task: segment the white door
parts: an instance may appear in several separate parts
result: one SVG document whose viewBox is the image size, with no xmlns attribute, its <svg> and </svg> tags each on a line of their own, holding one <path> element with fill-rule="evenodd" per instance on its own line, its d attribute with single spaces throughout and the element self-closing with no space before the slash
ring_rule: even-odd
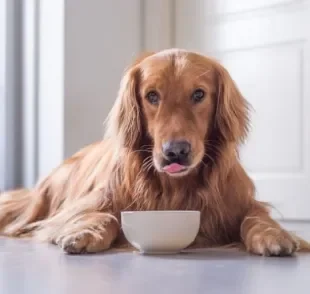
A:
<svg viewBox="0 0 310 294">
<path fill-rule="evenodd" d="M 310 1 L 294 0 L 191 0 L 177 0 L 175 10 L 176 32 L 175 39 L 176 47 L 186 48 L 216 57 L 227 67 L 242 92 L 251 104 L 255 110 L 252 114 L 252 131 L 247 144 L 242 150 L 242 159 L 246 168 L 256 182 L 258 199 L 270 202 L 276 209 L 275 216 L 291 219 L 310 219 L 310 5 Z"/>
</svg>

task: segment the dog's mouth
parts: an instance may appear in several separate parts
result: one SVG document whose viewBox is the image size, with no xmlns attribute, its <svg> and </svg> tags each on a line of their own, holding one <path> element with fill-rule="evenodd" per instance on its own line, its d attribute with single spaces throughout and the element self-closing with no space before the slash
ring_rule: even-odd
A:
<svg viewBox="0 0 310 294">
<path fill-rule="evenodd" d="M 160 173 L 164 173 L 172 177 L 180 177 L 185 176 L 191 172 L 199 163 L 201 161 L 199 156 L 193 160 L 192 158 L 188 158 L 185 160 L 178 160 L 170 161 L 165 158 L 160 154 L 155 154 L 153 157 L 153 163 L 156 170 Z"/>
<path fill-rule="evenodd" d="M 176 163 L 172 163 L 170 164 L 169 164 L 163 167 L 163 171 L 169 173 L 173 174 L 183 172 L 187 169 L 187 167 L 183 165 Z"/>
<path fill-rule="evenodd" d="M 189 172 L 190 174 L 191 166 L 177 163 L 169 163 L 161 168 L 161 172 L 163 172 L 171 177 L 181 177 L 186 176 Z"/>
</svg>

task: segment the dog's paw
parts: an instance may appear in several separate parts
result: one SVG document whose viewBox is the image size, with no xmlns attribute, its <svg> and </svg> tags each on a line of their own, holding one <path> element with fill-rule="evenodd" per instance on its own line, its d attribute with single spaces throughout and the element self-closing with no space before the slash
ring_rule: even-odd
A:
<svg viewBox="0 0 310 294">
<path fill-rule="evenodd" d="M 83 232 L 68 234 L 69 235 L 59 236 L 54 242 L 65 252 L 69 254 L 73 254 L 92 253 L 99 252 L 108 249 L 110 246 L 110 242 L 108 237 L 106 241 L 104 236 L 98 236 L 94 235 L 88 231 Z"/>
<path fill-rule="evenodd" d="M 262 232 L 255 233 L 251 239 L 248 249 L 252 253 L 265 256 L 291 256 L 298 248 L 298 243 L 289 233 L 282 229 L 274 228 L 269 228 Z"/>
</svg>

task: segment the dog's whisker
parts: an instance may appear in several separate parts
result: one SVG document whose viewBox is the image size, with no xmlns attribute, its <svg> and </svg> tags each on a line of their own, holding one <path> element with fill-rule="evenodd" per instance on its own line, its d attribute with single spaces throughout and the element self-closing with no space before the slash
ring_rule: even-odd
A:
<svg viewBox="0 0 310 294">
<path fill-rule="evenodd" d="M 130 151 L 130 154 L 135 153 L 141 152 L 141 153 L 145 152 L 148 153 L 152 153 L 152 150 L 143 149 L 140 149 L 136 150 Z"/>
</svg>

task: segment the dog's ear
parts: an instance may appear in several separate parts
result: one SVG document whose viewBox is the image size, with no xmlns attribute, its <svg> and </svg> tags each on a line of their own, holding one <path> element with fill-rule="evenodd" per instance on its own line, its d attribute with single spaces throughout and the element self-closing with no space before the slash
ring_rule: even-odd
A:
<svg viewBox="0 0 310 294">
<path fill-rule="evenodd" d="M 117 100 L 118 99 L 119 107 L 117 115 L 117 128 L 118 136 L 121 140 L 123 146 L 132 149 L 138 148 L 139 144 L 142 134 L 142 123 L 141 110 L 138 91 L 139 87 L 139 79 L 140 71 L 138 66 L 134 66 L 126 72 L 121 82 Z"/>
<path fill-rule="evenodd" d="M 111 137 L 115 137 L 121 145 L 123 147 L 134 149 L 139 148 L 143 133 L 142 112 L 139 94 L 140 80 L 140 63 L 147 57 L 155 53 L 145 53 L 139 56 L 134 62 L 126 71 L 121 81 L 117 99 L 109 115 L 107 128 L 106 132 L 106 136 Z"/>
<path fill-rule="evenodd" d="M 218 83 L 217 99 L 217 103 L 215 117 L 215 123 L 217 128 L 225 141 L 234 142 L 238 144 L 241 143 L 246 139 L 249 127 L 249 108 L 250 106 L 240 93 L 237 87 L 226 69 L 221 66 L 222 65 L 216 64 L 216 72 Z"/>
</svg>

